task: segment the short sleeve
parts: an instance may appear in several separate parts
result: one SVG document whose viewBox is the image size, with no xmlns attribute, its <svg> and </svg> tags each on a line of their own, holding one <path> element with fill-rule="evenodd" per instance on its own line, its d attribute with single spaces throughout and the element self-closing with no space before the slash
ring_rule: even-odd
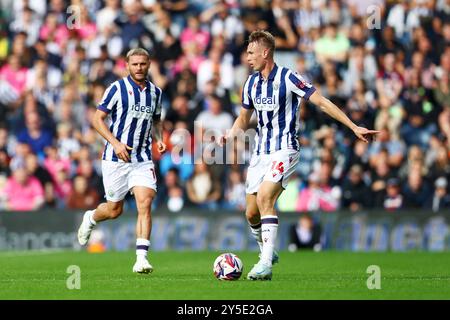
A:
<svg viewBox="0 0 450 320">
<path fill-rule="evenodd" d="M 156 99 L 156 104 L 155 111 L 153 117 L 154 120 L 158 120 L 161 118 L 162 102 L 162 90 L 160 89 L 161 88 L 155 87 Z"/>
<path fill-rule="evenodd" d="M 304 99 L 308 100 L 311 95 L 316 91 L 316 89 L 312 84 L 307 82 L 302 76 L 297 73 L 290 72 L 288 76 L 288 82 L 290 85 L 291 91 L 300 97 L 304 98 Z"/>
<path fill-rule="evenodd" d="M 110 113 L 116 104 L 118 100 L 118 96 L 117 98 L 118 92 L 117 87 L 115 83 L 112 83 L 106 90 L 103 96 L 102 101 L 98 104 L 97 109 L 98 109 L 105 112 L 106 113 Z"/>
<path fill-rule="evenodd" d="M 245 83 L 242 92 L 242 106 L 246 109 L 252 109 L 253 107 L 253 102 L 251 98 L 251 89 L 254 78 L 253 76 L 250 76 Z"/>
</svg>

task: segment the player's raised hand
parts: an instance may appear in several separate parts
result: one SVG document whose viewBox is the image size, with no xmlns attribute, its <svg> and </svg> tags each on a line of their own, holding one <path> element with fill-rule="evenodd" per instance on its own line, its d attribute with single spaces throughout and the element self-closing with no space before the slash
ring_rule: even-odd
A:
<svg viewBox="0 0 450 320">
<path fill-rule="evenodd" d="M 133 149 L 133 148 L 121 142 L 117 142 L 113 147 L 114 151 L 118 158 L 126 162 L 130 162 L 131 159 L 128 151 Z"/>
<path fill-rule="evenodd" d="M 374 136 L 380 132 L 381 131 L 374 130 L 370 130 L 363 127 L 356 127 L 354 130 L 355 135 L 360 139 L 365 142 L 367 143 L 368 141 L 368 139 L 373 140 Z"/>
<path fill-rule="evenodd" d="M 162 154 L 166 151 L 167 147 L 165 143 L 161 141 L 157 141 L 157 149 L 160 154 Z"/>
</svg>

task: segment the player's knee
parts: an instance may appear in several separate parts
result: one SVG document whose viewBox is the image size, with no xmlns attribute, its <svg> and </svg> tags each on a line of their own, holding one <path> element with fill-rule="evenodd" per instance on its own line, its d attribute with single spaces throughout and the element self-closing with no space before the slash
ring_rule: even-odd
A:
<svg viewBox="0 0 450 320">
<path fill-rule="evenodd" d="M 246 210 L 245 215 L 246 213 L 246 219 L 252 223 L 253 221 L 258 220 L 259 220 L 259 212 L 254 210 Z"/>
<path fill-rule="evenodd" d="M 149 211 L 151 208 L 153 198 L 151 197 L 147 197 L 147 198 L 139 200 L 137 203 L 138 208 L 144 211 L 145 212 Z"/>
<path fill-rule="evenodd" d="M 264 194 L 258 194 L 257 199 L 257 204 L 258 208 L 261 213 L 265 212 L 265 211 L 273 209 L 274 205 L 273 199 L 270 195 Z"/>
</svg>

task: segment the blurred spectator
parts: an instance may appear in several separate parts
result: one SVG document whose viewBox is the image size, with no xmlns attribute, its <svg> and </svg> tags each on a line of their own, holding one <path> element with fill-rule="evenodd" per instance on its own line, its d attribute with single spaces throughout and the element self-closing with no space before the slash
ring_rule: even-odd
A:
<svg viewBox="0 0 450 320">
<path fill-rule="evenodd" d="M 194 158 L 192 144 L 192 137 L 188 130 L 185 122 L 180 121 L 176 123 L 174 130 L 171 135 L 170 142 L 173 146 L 172 152 L 166 152 L 161 158 L 159 168 L 161 172 L 161 175 L 165 176 L 171 168 L 176 168 L 178 171 L 180 180 L 184 183 L 190 178 L 194 170 Z"/>
<path fill-rule="evenodd" d="M 54 54 L 58 54 L 62 53 L 62 50 L 66 45 L 69 38 L 69 31 L 67 28 L 66 24 L 61 21 L 58 21 L 58 17 L 57 13 L 53 12 L 49 12 L 46 18 L 44 23 L 40 29 L 39 38 L 47 42 L 51 42 L 57 45 L 50 51 Z"/>
<path fill-rule="evenodd" d="M 88 180 L 89 184 L 89 188 L 91 188 L 97 191 L 100 195 L 102 198 L 105 193 L 101 177 L 99 175 L 96 171 L 93 165 L 92 161 L 84 159 L 79 161 L 78 166 L 76 170 L 76 174 L 84 177 Z"/>
<path fill-rule="evenodd" d="M 297 33 L 302 36 L 306 33 L 312 28 L 318 28 L 323 24 L 323 19 L 320 10 L 317 8 L 313 8 L 312 5 L 311 0 L 306 0 L 302 1 L 299 1 L 300 5 L 299 4 L 299 9 L 295 12 L 294 21 L 296 28 Z"/>
<path fill-rule="evenodd" d="M 221 87 L 228 89 L 232 89 L 233 85 L 233 74 L 232 57 L 224 57 L 222 52 L 220 48 L 212 48 L 209 52 L 208 59 L 201 62 L 198 68 L 197 79 L 197 88 L 203 88 L 209 80 L 213 79 L 213 77 L 218 77 Z"/>
<path fill-rule="evenodd" d="M 396 58 L 394 52 L 387 52 L 382 58 L 382 67 L 377 76 L 376 85 L 377 92 L 380 98 L 380 103 L 387 106 L 391 106 L 395 104 L 398 100 L 400 96 L 403 86 L 403 78 L 399 72 L 395 68 L 395 63 Z"/>
<path fill-rule="evenodd" d="M 437 108 L 432 101 L 432 94 L 430 90 L 423 87 L 421 83 L 419 71 L 411 73 L 408 86 L 406 87 L 402 96 L 404 103 L 406 115 L 406 121 L 402 124 L 400 133 L 407 145 L 417 144 L 423 148 L 427 148 L 430 137 L 438 131 L 436 125 L 438 112 Z"/>
<path fill-rule="evenodd" d="M 433 163 L 430 168 L 429 172 L 429 176 L 432 181 L 433 179 L 433 181 L 437 179 L 441 176 L 446 177 L 450 177 L 450 166 L 449 149 L 448 149 L 444 146 L 440 146 L 437 150 L 436 157 L 435 161 Z"/>
<path fill-rule="evenodd" d="M 14 135 L 10 133 L 10 132 L 6 126 L 4 126 L 0 125 L 0 149 L 4 149 L 8 154 L 12 154 L 15 146 L 16 142 Z"/>
<path fill-rule="evenodd" d="M 41 166 L 39 163 L 38 157 L 35 154 L 31 153 L 26 156 L 25 161 L 25 167 L 29 175 L 37 178 L 41 184 L 44 190 L 45 196 L 45 207 L 56 207 L 56 199 L 55 190 L 52 177 L 48 171 L 48 170 Z"/>
<path fill-rule="evenodd" d="M 190 1 L 186 0 L 162 0 L 161 3 L 162 9 L 166 10 L 171 17 L 173 17 L 174 23 L 175 24 L 179 26 L 181 28 L 183 28 L 185 24 L 185 18 L 187 10 L 189 9 Z"/>
<path fill-rule="evenodd" d="M 7 209 L 14 211 L 27 211 L 40 209 L 44 202 L 44 190 L 38 179 L 36 177 L 29 175 L 24 166 L 11 167 L 12 175 L 7 182 L 4 191 L 7 201 Z"/>
<path fill-rule="evenodd" d="M 319 175 L 316 173 L 312 173 L 309 177 L 308 183 L 308 187 L 301 190 L 297 203 L 296 209 L 301 212 L 330 211 L 335 211 L 338 207 L 338 200 L 332 192 L 332 188 L 328 185 L 322 185 Z"/>
<path fill-rule="evenodd" d="M 101 31 L 102 31 L 106 29 L 113 30 L 114 26 L 114 20 L 116 19 L 120 12 L 120 0 L 106 0 L 105 2 L 105 6 L 96 13 L 97 17 L 96 24 L 97 22 L 97 29 Z"/>
<path fill-rule="evenodd" d="M 276 49 L 278 55 L 280 51 L 292 51 L 296 46 L 298 42 L 297 36 L 293 29 L 292 24 L 288 15 L 284 12 L 278 15 L 276 10 L 272 9 L 274 13 L 275 27 L 271 32 L 273 35 L 277 44 Z M 286 64 L 282 61 L 279 63 L 284 65 Z M 272 1 L 272 6 L 273 6 L 276 1 Z"/>
<path fill-rule="evenodd" d="M 325 32 L 323 36 L 315 43 L 315 50 L 317 59 L 319 63 L 323 63 L 328 60 L 335 62 L 340 62 L 342 63 L 346 60 L 350 45 L 348 38 L 342 33 L 338 32 L 338 25 L 335 23 L 329 23 L 325 28 Z"/>
<path fill-rule="evenodd" d="M 356 164 L 351 167 L 346 180 L 344 181 L 342 193 L 342 205 L 344 208 L 348 208 L 353 212 L 358 211 L 364 208 L 368 208 L 370 205 L 367 195 L 368 195 L 370 191 L 363 178 L 363 168 L 359 165 Z"/>
<path fill-rule="evenodd" d="M 404 51 L 404 47 L 401 41 L 401 38 L 396 37 L 394 28 L 390 26 L 385 26 L 382 31 L 381 37 L 379 45 L 375 50 L 375 53 L 378 59 L 380 64 L 383 64 L 383 58 L 386 54 L 391 53 L 395 53 Z"/>
<path fill-rule="evenodd" d="M 28 155 L 32 153 L 31 148 L 28 144 L 19 142 L 17 142 L 14 147 L 14 151 L 12 153 L 12 159 L 10 159 L 10 165 L 19 166 L 24 164 L 26 159 Z"/>
<path fill-rule="evenodd" d="M 7 56 L 9 51 L 10 45 L 9 41 L 8 40 L 6 29 L 6 23 L 3 18 L 0 14 L 0 61 L 4 60 Z"/>
<path fill-rule="evenodd" d="M 322 13 L 325 25 L 332 23 L 338 24 L 343 27 L 348 28 L 352 24 L 351 7 L 350 8 L 344 4 L 339 0 L 330 0 L 326 2 L 322 1 L 320 9 Z M 363 10 L 366 10 L 367 6 L 365 6 Z M 312 2 L 314 5 L 315 1 Z"/>
<path fill-rule="evenodd" d="M 221 196 L 221 187 L 219 182 L 213 179 L 213 177 L 207 165 L 202 160 L 202 162 L 195 164 L 194 174 L 186 183 L 188 199 L 194 204 L 198 205 L 201 208 L 213 210 L 218 208 L 218 201 Z"/>
<path fill-rule="evenodd" d="M 168 210 L 172 212 L 178 212 L 183 209 L 185 201 L 184 191 L 180 182 L 180 179 L 178 169 L 174 168 L 170 168 L 164 176 L 164 184 L 162 184 L 161 188 L 158 192 L 157 196 L 158 200 L 157 200 L 160 205 L 167 206 Z"/>
<path fill-rule="evenodd" d="M 372 142 L 369 149 L 369 159 L 371 167 L 375 167 L 378 162 L 380 162 L 380 153 L 383 149 L 387 151 L 387 164 L 392 168 L 398 168 L 402 163 L 404 159 L 405 155 L 405 147 L 401 140 L 394 139 L 391 137 L 389 129 L 386 127 L 382 127 L 376 141 Z"/>
<path fill-rule="evenodd" d="M 213 135 L 216 137 L 218 137 L 225 133 L 226 130 L 231 128 L 233 124 L 233 120 L 232 116 L 228 113 L 222 111 L 222 107 L 220 98 L 216 95 L 212 95 L 207 98 L 207 110 L 200 112 L 196 119 L 196 121 L 200 127 L 202 131 L 202 137 L 206 140 L 205 133 L 208 130 L 209 135 Z"/>
<path fill-rule="evenodd" d="M 347 153 L 346 146 L 342 143 L 337 143 L 343 139 L 336 138 L 336 131 L 330 128 L 323 130 L 318 130 L 316 133 L 316 138 L 322 143 L 322 148 L 318 149 L 318 153 L 319 159 L 316 159 L 313 164 L 313 171 L 317 171 L 321 173 L 321 179 L 325 182 L 329 183 L 333 186 L 337 185 L 343 174 L 345 162 L 345 154 Z"/>
<path fill-rule="evenodd" d="M 13 92 L 18 95 L 22 95 L 26 89 L 26 85 L 28 69 L 22 63 L 19 56 L 15 55 L 10 55 L 8 58 L 8 63 L 4 64 L 0 69 L 0 81 L 5 81 Z"/>
<path fill-rule="evenodd" d="M 377 73 L 377 67 L 375 58 L 371 55 L 367 54 L 362 46 L 358 46 L 351 49 L 348 61 L 349 64 L 348 69 L 344 77 L 344 87 L 348 95 L 357 91 L 364 98 L 356 100 L 363 106 L 368 103 L 368 98 L 366 95 L 365 84 L 367 83 L 370 87 L 370 89 L 374 89 L 374 85 Z"/>
<path fill-rule="evenodd" d="M 27 75 L 27 90 L 30 90 L 35 98 L 37 103 L 45 106 L 49 113 L 54 113 L 56 108 L 56 104 L 59 98 L 56 88 L 62 83 L 62 73 L 58 68 L 48 64 L 45 60 L 35 60 L 33 69 L 30 69 Z"/>
<path fill-rule="evenodd" d="M 442 107 L 442 111 L 438 117 L 438 124 L 443 136 L 445 136 L 447 140 L 447 146 L 450 147 L 450 77 L 448 73 L 443 73 L 439 80 L 437 85 L 433 91 L 433 96 L 437 103 Z"/>
<path fill-rule="evenodd" d="M 141 16 L 140 9 L 138 3 L 133 1 L 124 6 L 124 14 L 118 16 L 114 21 L 114 22 L 120 29 L 122 44 L 124 49 L 136 47 L 141 36 L 146 34 L 147 30 L 141 20 Z"/>
<path fill-rule="evenodd" d="M 232 40 L 243 35 L 243 27 L 242 23 L 240 19 L 234 15 L 230 13 L 229 6 L 225 0 L 219 0 L 212 6 L 208 9 L 204 11 L 200 14 L 200 21 L 203 23 L 208 23 L 210 26 L 211 34 L 213 37 L 224 34 L 227 40 Z"/>
<path fill-rule="evenodd" d="M 71 167 L 71 163 L 69 158 L 62 157 L 58 154 L 58 150 L 55 146 L 50 146 L 45 149 L 46 157 L 44 161 L 44 165 L 45 169 L 49 172 L 53 180 L 56 181 L 58 172 L 63 171 L 70 173 Z"/>
<path fill-rule="evenodd" d="M 168 70 L 173 68 L 173 65 L 182 53 L 182 47 L 179 38 L 182 30 L 180 26 L 172 22 L 172 18 L 165 10 L 158 10 L 154 13 L 157 21 L 148 29 L 150 30 L 155 42 L 155 58 L 160 62 L 162 66 Z M 194 46 L 196 43 L 189 43 L 187 44 Z"/>
<path fill-rule="evenodd" d="M 388 211 L 394 211 L 403 208 L 403 197 L 401 193 L 399 180 L 395 178 L 389 178 L 386 184 L 386 193 L 383 205 L 384 205 L 384 209 Z"/>
<path fill-rule="evenodd" d="M 80 10 L 80 12 L 77 29 L 76 27 L 78 35 L 82 41 L 84 41 L 86 45 L 90 42 L 93 41 L 96 36 L 97 31 L 97 27 L 95 22 L 92 21 L 90 17 L 89 12 L 85 5 L 81 5 L 79 6 Z"/>
<path fill-rule="evenodd" d="M 408 35 L 407 32 L 411 32 L 411 28 L 406 29 L 406 24 L 408 13 L 409 5 L 409 1 L 405 0 L 400 0 L 391 8 L 387 17 L 387 24 L 395 29 L 395 34 L 396 38 L 406 40 Z"/>
<path fill-rule="evenodd" d="M 447 209 L 450 208 L 450 195 L 448 192 L 448 182 L 447 178 L 443 177 L 438 177 L 440 178 L 436 179 L 434 185 L 435 189 L 433 195 L 429 199 L 426 205 L 427 208 L 431 208 L 433 212 L 438 212 L 443 209 Z"/>
<path fill-rule="evenodd" d="M 33 52 L 32 60 L 33 58 L 33 64 L 35 63 L 34 61 L 38 60 L 42 60 L 46 62 L 50 65 L 56 68 L 61 69 L 61 63 L 62 59 L 60 55 L 56 53 L 50 52 L 48 51 L 46 47 L 47 43 L 44 39 L 39 39 L 34 45 L 31 49 Z"/>
<path fill-rule="evenodd" d="M 167 112 L 165 119 L 171 127 L 171 130 L 177 122 L 182 121 L 188 126 L 188 130 L 192 133 L 194 132 L 194 121 L 198 113 L 195 109 L 193 110 L 189 108 L 189 100 L 187 96 L 179 94 L 175 96 L 172 102 L 171 107 Z"/>
<path fill-rule="evenodd" d="M 408 175 L 411 171 L 414 166 L 419 165 L 420 165 L 421 170 L 420 170 L 423 175 L 426 172 L 422 172 L 425 167 L 424 166 L 424 155 L 422 150 L 419 146 L 415 145 L 414 145 L 409 148 L 408 153 L 407 161 L 403 163 L 401 167 L 398 172 L 398 176 L 402 179 L 406 179 Z"/>
<path fill-rule="evenodd" d="M 22 15 L 14 20 L 10 25 L 10 29 L 13 33 L 17 33 L 23 31 L 27 32 L 27 38 L 26 45 L 31 46 L 38 40 L 40 25 L 41 25 L 39 17 L 37 17 L 34 11 L 30 7 L 26 6 L 22 10 Z"/>
<path fill-rule="evenodd" d="M 277 201 L 277 209 L 282 212 L 293 212 L 296 210 L 297 200 L 299 195 L 299 191 L 302 187 L 302 181 L 299 176 L 295 171 L 291 176 L 286 187 L 286 188 L 280 196 Z"/>
<path fill-rule="evenodd" d="M 224 208 L 233 210 L 244 211 L 246 207 L 246 200 L 245 185 L 242 178 L 240 170 L 231 170 L 228 174 L 228 178 L 227 185 L 225 191 Z"/>
<path fill-rule="evenodd" d="M 59 155 L 62 159 L 68 159 L 75 155 L 80 149 L 80 144 L 77 139 L 73 137 L 72 128 L 71 123 L 62 122 L 57 125 L 57 135 L 56 139 L 57 151 Z"/>
<path fill-rule="evenodd" d="M 99 204 L 100 198 L 98 192 L 94 189 L 89 187 L 88 181 L 85 177 L 81 176 L 76 176 L 73 180 L 73 189 L 69 193 L 67 197 L 67 208 L 71 209 L 75 209 L 86 210 L 90 208 L 94 207 Z"/>
<path fill-rule="evenodd" d="M 6 150 L 7 149 L 1 148 L 0 151 L 0 175 L 6 177 L 10 175 L 9 165 L 10 159 Z"/>
<path fill-rule="evenodd" d="M 320 238 L 321 236 L 321 226 L 318 222 L 314 222 L 310 216 L 306 214 L 301 214 L 296 224 L 291 225 L 289 229 L 289 239 L 288 250 L 292 252 L 303 249 L 314 249 L 314 251 L 320 251 L 322 246 Z"/>
<path fill-rule="evenodd" d="M 197 47 L 194 42 L 189 42 L 182 47 L 182 53 L 175 62 L 171 70 L 171 71 L 175 77 L 180 73 L 187 71 L 191 72 L 196 76 L 200 65 L 206 58 L 201 53 L 201 48 Z"/>
<path fill-rule="evenodd" d="M 424 208 L 430 196 L 430 189 L 428 185 L 422 176 L 422 173 L 416 170 L 412 170 L 409 174 L 408 178 L 405 184 L 404 184 L 402 192 L 404 196 L 404 208 Z"/>
<path fill-rule="evenodd" d="M 405 79 L 407 84 L 410 84 L 411 79 L 417 75 L 419 76 L 420 81 L 427 90 L 433 87 L 434 78 L 434 74 L 432 68 L 432 64 L 425 65 L 425 61 L 424 54 L 419 51 L 415 51 L 412 56 L 411 61 L 411 66 L 405 70 Z"/>
<path fill-rule="evenodd" d="M 377 208 L 383 208 L 384 199 L 386 194 L 386 188 L 388 179 L 392 178 L 394 174 L 393 173 L 391 168 L 388 163 L 388 152 L 385 150 L 380 153 L 380 155 L 371 172 L 371 198 L 372 202 L 371 206 Z"/>
<path fill-rule="evenodd" d="M 383 0 L 345 0 L 344 2 L 346 3 L 353 17 L 364 17 L 368 14 L 367 9 L 368 8 L 372 6 L 376 6 L 378 8 L 383 12 L 385 8 L 385 1 Z"/>
<path fill-rule="evenodd" d="M 70 194 L 72 190 L 72 184 L 68 171 L 62 168 L 56 172 L 54 179 L 56 206 L 58 208 L 64 208 L 66 204 L 66 200 Z"/>
<path fill-rule="evenodd" d="M 42 122 L 40 117 L 37 112 L 33 112 L 25 115 L 25 128 L 19 132 L 18 137 L 18 142 L 29 144 L 33 152 L 37 154 L 39 157 L 44 156 L 44 151 L 46 147 L 52 145 L 53 136 L 51 132 L 47 129 L 42 127 Z"/>
<path fill-rule="evenodd" d="M 8 201 L 7 196 L 5 192 L 5 188 L 8 180 L 7 181 L 7 176 L 0 174 L 0 210 L 8 210 Z"/>
<path fill-rule="evenodd" d="M 194 42 L 196 46 L 200 48 L 204 53 L 210 41 L 210 35 L 208 31 L 201 27 L 200 21 L 198 16 L 194 15 L 190 15 L 187 20 L 187 27 L 181 32 L 180 38 L 181 46 L 186 45 L 189 43 Z"/>
<path fill-rule="evenodd" d="M 369 169 L 369 144 L 366 143 L 358 139 L 359 140 L 356 140 L 350 153 L 348 156 L 348 163 L 347 167 L 352 166 L 350 165 L 356 164 L 360 165 L 363 169 L 365 171 Z"/>
</svg>

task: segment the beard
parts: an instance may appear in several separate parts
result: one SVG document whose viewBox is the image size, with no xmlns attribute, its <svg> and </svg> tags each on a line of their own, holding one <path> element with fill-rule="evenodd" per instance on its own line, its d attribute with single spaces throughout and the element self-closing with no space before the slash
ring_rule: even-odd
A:
<svg viewBox="0 0 450 320">
<path fill-rule="evenodd" d="M 142 73 L 138 74 L 134 73 L 130 71 L 130 75 L 132 79 L 136 82 L 144 82 L 147 76 L 148 72 L 148 70 L 144 70 Z"/>
</svg>

